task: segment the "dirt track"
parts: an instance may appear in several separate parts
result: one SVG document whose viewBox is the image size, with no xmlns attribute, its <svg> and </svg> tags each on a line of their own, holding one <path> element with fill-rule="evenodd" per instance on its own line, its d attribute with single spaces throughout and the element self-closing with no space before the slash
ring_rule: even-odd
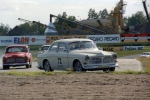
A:
<svg viewBox="0 0 150 100">
<path fill-rule="evenodd" d="M 55 75 L 39 76 L 20 76 L 4 75 L 0 75 L 0 100 L 12 99 L 15 100 L 67 100 L 150 100 L 150 75 L 143 74 L 139 75 L 126 74 L 122 75 L 101 74 L 93 73 L 73 73 L 71 74 L 59 74 Z"/>
</svg>

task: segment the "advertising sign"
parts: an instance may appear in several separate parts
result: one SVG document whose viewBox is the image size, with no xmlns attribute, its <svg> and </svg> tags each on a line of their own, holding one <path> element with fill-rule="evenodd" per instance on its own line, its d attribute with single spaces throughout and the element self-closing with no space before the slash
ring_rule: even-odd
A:
<svg viewBox="0 0 150 100">
<path fill-rule="evenodd" d="M 123 42 L 150 42 L 150 34 L 120 34 L 120 41 Z"/>
<path fill-rule="evenodd" d="M 144 46 L 124 46 L 124 50 L 130 50 L 128 51 L 135 50 L 144 50 Z"/>
<path fill-rule="evenodd" d="M 41 45 L 46 44 L 46 41 L 45 36 L 0 36 L 0 46 L 6 46 L 14 44 L 19 44 L 34 45 Z"/>
<path fill-rule="evenodd" d="M 107 51 L 123 51 L 124 47 L 123 49 L 123 45 L 122 47 L 114 47 L 108 46 L 110 47 L 99 47 L 100 50 Z"/>
<path fill-rule="evenodd" d="M 87 35 L 87 38 L 92 40 L 96 43 L 120 43 L 120 35 L 118 34 L 114 35 Z"/>
<path fill-rule="evenodd" d="M 12 42 L 14 42 L 13 38 L 9 36 L 0 36 L 0 46 L 8 46 L 6 45 L 15 44 Z"/>
<path fill-rule="evenodd" d="M 30 45 L 41 45 L 46 44 L 46 36 L 30 36 L 30 40 L 28 41 L 30 41 Z"/>
<path fill-rule="evenodd" d="M 68 36 L 46 36 L 46 44 L 50 44 L 56 40 L 62 39 L 73 38 L 87 38 L 86 35 L 70 35 Z"/>
</svg>

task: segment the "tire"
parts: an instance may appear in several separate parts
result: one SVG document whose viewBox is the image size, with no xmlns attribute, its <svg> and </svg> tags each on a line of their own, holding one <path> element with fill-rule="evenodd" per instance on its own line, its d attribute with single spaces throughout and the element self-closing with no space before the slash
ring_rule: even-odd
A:
<svg viewBox="0 0 150 100">
<path fill-rule="evenodd" d="M 30 64 L 29 64 L 25 66 L 27 67 L 25 68 L 30 68 Z"/>
<path fill-rule="evenodd" d="M 27 66 L 26 64 L 26 68 L 31 68 L 32 67 L 32 63 L 30 62 Z"/>
<path fill-rule="evenodd" d="M 103 68 L 103 72 L 107 73 L 111 70 L 108 68 L 104 69 Z"/>
<path fill-rule="evenodd" d="M 113 72 L 114 70 L 115 72 L 115 67 L 108 69 Z"/>
<path fill-rule="evenodd" d="M 82 67 L 82 65 L 80 61 L 76 61 L 74 65 L 74 71 L 81 72 L 86 70 Z"/>
<path fill-rule="evenodd" d="M 50 64 L 48 60 L 47 59 L 44 63 L 44 68 L 45 72 L 53 71 L 51 68 Z"/>
<path fill-rule="evenodd" d="M 32 68 L 32 61 L 30 64 L 30 68 Z"/>
<path fill-rule="evenodd" d="M 3 65 L 3 69 L 5 70 L 10 68 L 10 66 L 7 66 Z"/>
</svg>

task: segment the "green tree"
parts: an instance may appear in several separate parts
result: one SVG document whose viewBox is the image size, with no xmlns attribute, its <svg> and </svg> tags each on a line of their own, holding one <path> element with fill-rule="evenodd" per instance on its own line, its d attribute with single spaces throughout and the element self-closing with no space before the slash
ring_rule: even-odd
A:
<svg viewBox="0 0 150 100">
<path fill-rule="evenodd" d="M 72 23 L 77 21 L 77 20 L 75 16 L 67 16 L 66 12 L 63 12 L 62 16 L 61 14 L 58 14 L 58 18 L 57 16 L 54 22 L 54 26 L 55 25 L 57 29 L 59 29 L 63 27 L 67 27 L 65 26 L 75 28 L 77 25 L 74 23 Z M 65 21 L 65 19 L 66 19 L 66 20 Z M 73 22 L 70 22 L 71 21 Z"/>
<path fill-rule="evenodd" d="M 40 24 L 34 23 L 23 23 L 25 24 L 20 24 L 19 26 L 23 31 L 28 33 L 29 32 L 33 32 L 37 33 L 41 35 L 43 35 L 46 28 L 46 27 Z M 39 21 L 39 23 L 40 23 L 40 22 Z"/>
<path fill-rule="evenodd" d="M 105 19 L 109 18 L 109 15 L 107 9 L 103 9 L 105 10 L 101 11 L 100 17 L 103 19 Z"/>
<path fill-rule="evenodd" d="M 99 16 L 99 14 L 95 12 L 95 9 L 90 9 L 88 13 L 88 18 L 86 19 L 97 19 Z"/>
<path fill-rule="evenodd" d="M 88 13 L 88 18 L 86 19 L 96 19 L 100 18 L 105 19 L 109 17 L 109 13 L 108 13 L 107 9 L 105 9 L 101 11 L 97 12 L 99 13 L 95 12 L 95 10 L 94 9 L 90 9 Z"/>
<path fill-rule="evenodd" d="M 127 27 L 128 26 L 134 26 L 143 24 L 147 22 L 147 21 L 146 17 L 142 11 L 140 11 L 136 12 L 134 15 L 133 13 L 131 17 L 124 17 L 124 21 Z"/>
<path fill-rule="evenodd" d="M 8 33 L 10 30 L 11 29 L 7 23 L 6 25 L 2 23 L 0 25 L 0 35 L 4 35 Z"/>
<path fill-rule="evenodd" d="M 76 22 L 76 20 L 77 20 L 75 16 L 68 16 L 67 20 L 68 18 L 68 20 Z M 77 24 L 69 22 L 67 22 L 68 26 L 75 28 L 77 25 Z"/>
</svg>

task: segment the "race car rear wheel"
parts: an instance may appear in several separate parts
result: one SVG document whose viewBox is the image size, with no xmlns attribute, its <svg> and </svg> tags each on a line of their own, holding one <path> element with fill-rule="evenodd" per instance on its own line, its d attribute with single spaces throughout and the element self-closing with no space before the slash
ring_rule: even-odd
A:
<svg viewBox="0 0 150 100">
<path fill-rule="evenodd" d="M 78 60 L 76 62 L 75 60 L 74 67 L 74 71 L 79 71 L 77 72 L 85 71 L 83 67 L 82 66 L 81 62 Z"/>
<path fill-rule="evenodd" d="M 53 71 L 48 60 L 47 59 L 44 63 L 44 68 L 45 72 Z"/>
</svg>

